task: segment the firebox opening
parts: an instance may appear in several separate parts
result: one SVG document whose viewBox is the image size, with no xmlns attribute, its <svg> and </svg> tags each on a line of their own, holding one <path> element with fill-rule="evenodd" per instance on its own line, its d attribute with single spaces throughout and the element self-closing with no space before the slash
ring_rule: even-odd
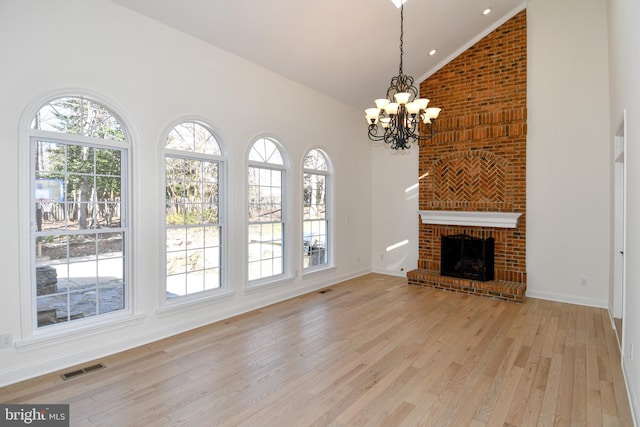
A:
<svg viewBox="0 0 640 427">
<path fill-rule="evenodd" d="M 489 281 L 494 279 L 494 240 L 492 237 L 486 238 L 481 238 L 469 236 L 465 234 L 442 236 L 441 245 L 441 275 L 481 281 Z"/>
</svg>

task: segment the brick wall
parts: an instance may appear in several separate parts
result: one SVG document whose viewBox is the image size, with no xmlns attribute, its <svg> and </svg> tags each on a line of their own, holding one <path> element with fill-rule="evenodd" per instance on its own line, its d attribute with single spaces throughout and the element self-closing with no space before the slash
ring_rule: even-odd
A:
<svg viewBox="0 0 640 427">
<path fill-rule="evenodd" d="M 516 229 L 431 225 L 420 223 L 418 269 L 440 271 L 440 239 L 442 235 L 465 233 L 476 236 L 493 236 L 495 240 L 495 280 L 526 283 L 526 126 L 527 113 L 526 108 L 526 11 L 522 11 L 420 84 L 420 95 L 431 99 L 430 105 L 443 108 L 439 119 L 439 132 L 432 140 L 421 143 L 419 157 L 419 210 L 501 211 L 522 213 Z"/>
</svg>

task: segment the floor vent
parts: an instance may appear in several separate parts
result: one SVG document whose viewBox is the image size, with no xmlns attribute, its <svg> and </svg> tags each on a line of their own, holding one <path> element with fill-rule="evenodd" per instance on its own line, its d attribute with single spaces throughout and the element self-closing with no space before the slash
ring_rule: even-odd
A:
<svg viewBox="0 0 640 427">
<path fill-rule="evenodd" d="M 332 289 L 330 288 L 326 288 L 328 289 L 324 289 L 318 292 L 318 293 L 322 294 L 332 291 Z"/>
<path fill-rule="evenodd" d="M 99 364 L 93 365 L 88 367 L 77 370 L 72 371 L 62 374 L 61 376 L 63 380 L 67 380 L 90 372 L 102 369 L 107 367 L 103 364 L 101 363 Z"/>
</svg>

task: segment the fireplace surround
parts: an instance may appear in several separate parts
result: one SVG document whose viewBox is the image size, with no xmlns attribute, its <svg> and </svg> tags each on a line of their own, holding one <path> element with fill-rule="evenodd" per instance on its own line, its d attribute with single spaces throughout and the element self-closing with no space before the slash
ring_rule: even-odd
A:
<svg viewBox="0 0 640 427">
<path fill-rule="evenodd" d="M 407 272 L 408 284 L 432 287 L 457 292 L 524 303 L 527 283 L 526 258 L 526 219 L 527 57 L 526 10 L 523 10 L 422 82 L 420 92 L 429 93 L 433 102 L 445 107 L 439 117 L 440 131 L 429 144 L 420 145 L 418 174 L 419 178 L 419 208 L 420 214 L 417 269 Z M 494 240 L 494 280 L 481 280 L 441 275 L 441 236 L 464 234 L 479 238 L 490 235 Z"/>
</svg>

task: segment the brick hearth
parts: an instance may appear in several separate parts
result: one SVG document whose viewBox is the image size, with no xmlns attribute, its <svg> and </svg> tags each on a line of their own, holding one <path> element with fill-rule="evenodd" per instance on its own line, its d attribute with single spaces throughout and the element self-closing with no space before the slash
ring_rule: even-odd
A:
<svg viewBox="0 0 640 427">
<path fill-rule="evenodd" d="M 496 280 L 484 282 L 459 278 L 441 276 L 439 272 L 420 269 L 409 271 L 407 275 L 409 285 L 413 285 L 428 286 L 433 288 L 467 294 L 494 298 L 509 301 L 520 302 L 524 302 L 526 287 L 524 283 L 511 282 L 503 280 Z"/>
</svg>

